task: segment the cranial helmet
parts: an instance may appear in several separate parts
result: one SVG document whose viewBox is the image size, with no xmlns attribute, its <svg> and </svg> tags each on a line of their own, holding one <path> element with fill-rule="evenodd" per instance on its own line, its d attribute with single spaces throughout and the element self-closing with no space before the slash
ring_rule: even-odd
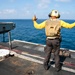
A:
<svg viewBox="0 0 75 75">
<path fill-rule="evenodd" d="M 49 17 L 53 16 L 57 16 L 55 17 L 60 18 L 60 15 L 58 11 L 56 10 L 52 10 L 50 14 L 48 15 Z"/>
</svg>

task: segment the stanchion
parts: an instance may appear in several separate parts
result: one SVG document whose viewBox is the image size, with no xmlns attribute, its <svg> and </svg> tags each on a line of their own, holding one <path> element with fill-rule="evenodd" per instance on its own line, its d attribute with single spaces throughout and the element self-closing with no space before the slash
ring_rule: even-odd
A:
<svg viewBox="0 0 75 75">
<path fill-rule="evenodd" d="M 13 56 L 14 56 L 14 51 L 13 53 L 12 48 L 11 37 L 11 32 L 9 30 L 8 34 L 9 42 L 9 46 L 10 54 L 8 55 Z"/>
<path fill-rule="evenodd" d="M 9 30 L 8 34 L 9 42 L 9 48 L 11 51 L 12 47 L 11 38 L 11 32 Z"/>
</svg>

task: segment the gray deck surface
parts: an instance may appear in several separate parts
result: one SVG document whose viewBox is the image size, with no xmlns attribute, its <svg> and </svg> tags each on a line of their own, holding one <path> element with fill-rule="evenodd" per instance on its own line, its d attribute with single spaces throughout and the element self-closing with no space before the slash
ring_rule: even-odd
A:
<svg viewBox="0 0 75 75">
<path fill-rule="evenodd" d="M 11 57 L 13 58 L 8 58 L 5 60 L 1 62 L 0 63 L 0 75 L 75 75 L 74 73 L 69 72 L 61 70 L 60 72 L 55 72 L 55 68 L 51 67 L 48 71 L 44 70 L 43 65 L 38 64 L 33 62 L 30 62 L 26 60 L 21 59 L 16 57 Z"/>
<path fill-rule="evenodd" d="M 45 55 L 45 54 L 43 50 L 44 50 L 44 46 L 40 45 L 36 45 L 29 43 L 22 42 L 18 41 L 13 41 L 12 43 L 12 48 L 14 49 L 11 49 L 21 55 L 23 56 L 21 57 L 25 57 L 23 59 L 15 56 L 13 57 L 9 57 L 5 59 L 5 60 L 0 62 L 0 75 L 75 75 L 75 72 L 70 71 L 71 69 L 74 71 L 75 71 L 75 58 L 72 58 L 73 57 L 75 53 L 73 51 L 72 53 L 72 57 L 70 58 L 66 57 L 60 57 L 61 59 L 62 67 L 63 67 L 69 68 L 70 70 L 68 71 L 63 69 L 63 68 L 62 69 L 61 71 L 57 72 L 56 72 L 54 67 L 52 65 L 48 71 L 44 70 L 43 66 L 44 65 L 40 63 L 44 61 L 43 57 L 44 59 Z M 0 43 L 0 48 L 4 48 L 8 49 L 8 43 Z M 29 57 L 36 60 L 41 61 L 39 63 L 37 62 L 33 62 L 35 61 L 25 59 L 26 57 L 30 58 Z M 54 65 L 54 63 L 51 64 Z M 31 55 L 26 55 L 29 54 Z M 53 56 L 52 57 L 53 59 Z M 38 58 L 39 57 L 41 58 Z"/>
</svg>

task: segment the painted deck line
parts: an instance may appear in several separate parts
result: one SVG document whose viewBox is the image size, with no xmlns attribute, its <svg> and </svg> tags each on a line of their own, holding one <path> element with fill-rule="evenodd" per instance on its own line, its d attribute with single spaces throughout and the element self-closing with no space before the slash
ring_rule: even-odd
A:
<svg viewBox="0 0 75 75">
<path fill-rule="evenodd" d="M 34 62 L 41 64 L 43 64 L 43 61 L 38 60 L 34 58 L 29 57 L 19 54 L 15 54 L 15 56 L 20 58 Z M 61 68 L 66 71 L 75 73 L 75 70 L 70 68 L 64 67 Z M 55 67 L 55 65 L 51 65 L 54 67 Z M 34 55 L 29 55 L 31 56 L 32 56 Z M 35 54 L 34 56 L 36 57 Z M 26 54 L 28 55 L 30 54 Z M 23 54 L 24 54 L 24 53 L 23 52 Z"/>
<path fill-rule="evenodd" d="M 43 61 L 42 61 L 29 57 L 19 54 L 16 54 L 15 56 L 22 59 L 34 62 L 39 64 L 43 64 Z M 63 70 L 70 72 L 75 73 L 75 70 L 70 68 L 64 67 L 62 67 L 62 71 Z M 55 65 L 50 65 L 53 67 L 55 67 Z"/>
<path fill-rule="evenodd" d="M 27 53 L 23 52 L 21 54 L 29 56 L 38 58 L 43 59 L 45 58 L 39 56 L 38 54 L 38 56 Z"/>
<path fill-rule="evenodd" d="M 18 40 L 15 39 L 11 42 L 15 42 L 14 41 L 26 43 L 35 45 L 39 45 L 45 47 L 46 45 L 39 44 L 30 42 Z M 70 50 L 68 51 L 75 52 L 75 50 L 68 49 Z M 64 48 L 59 48 L 62 49 L 66 49 Z"/>
<path fill-rule="evenodd" d="M 10 52 L 13 52 L 13 54 L 19 53 L 18 54 L 24 55 L 25 56 L 31 57 L 36 59 L 39 59 L 39 60 L 44 60 L 44 57 L 41 57 L 40 55 L 37 55 L 37 54 L 31 54 L 27 52 L 24 52 L 24 51 L 20 51 L 21 50 L 13 49 L 13 51 L 10 51 Z M 67 64 L 73 64 L 73 63 L 70 63 L 65 61 L 64 62 L 59 62 L 65 65 L 66 62 Z M 0 47 L 3 47 L 3 48 L 8 49 L 8 47 L 5 47 L 0 45 Z M 53 59 L 50 59 L 50 61 L 53 61 Z M 75 65 L 75 64 L 74 65 Z"/>
<path fill-rule="evenodd" d="M 14 39 L 12 42 L 14 42 L 14 41 L 26 43 L 35 45 L 46 46 L 44 45 L 31 42 L 23 41 Z"/>
<path fill-rule="evenodd" d="M 37 59 L 37 58 L 41 60 L 44 60 L 46 58 L 39 56 L 41 55 L 33 55 L 25 52 L 21 52 L 22 55 L 26 56 Z M 62 63 L 64 65 L 66 64 L 64 63 L 69 64 L 74 64 L 70 62 L 70 63 L 65 61 L 63 62 L 59 62 Z M 54 61 L 51 57 L 50 61 Z M 74 67 L 75 67 L 75 66 L 74 65 Z"/>
</svg>

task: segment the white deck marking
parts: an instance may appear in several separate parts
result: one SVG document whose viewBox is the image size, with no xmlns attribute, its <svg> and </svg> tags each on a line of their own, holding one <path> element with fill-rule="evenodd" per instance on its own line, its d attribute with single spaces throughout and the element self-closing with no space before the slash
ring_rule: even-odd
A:
<svg viewBox="0 0 75 75">
<path fill-rule="evenodd" d="M 17 42 L 21 42 L 30 44 L 37 45 L 44 47 L 47 45 L 45 45 L 39 44 L 30 42 L 18 40 L 14 39 L 12 42 L 16 41 Z M 75 50 L 68 49 L 70 50 L 68 51 L 75 52 Z M 64 48 L 59 48 L 62 49 L 66 49 Z"/>
<path fill-rule="evenodd" d="M 37 60 L 39 59 L 35 59 L 37 58 L 44 59 L 44 58 L 39 56 L 30 54 L 23 52 L 20 54 L 16 54 L 15 56 L 29 61 L 35 62 L 41 64 L 43 64 L 43 61 Z M 24 41 L 16 40 L 12 41 L 15 42 L 22 42 L 30 44 L 37 45 L 43 47 L 46 45 L 42 45 L 34 43 Z M 75 73 L 75 70 L 71 68 L 63 67 L 61 68 L 64 70 L 70 72 Z M 74 50 L 70 50 L 68 51 L 75 52 Z M 54 67 L 55 67 L 55 65 L 51 65 Z M 60 49 L 64 49 L 66 48 L 62 48 Z M 36 57 L 36 58 L 32 58 L 35 57 Z M 22 56 L 22 54 L 23 54 L 23 55 Z M 26 55 L 26 56 L 25 57 L 25 55 Z M 30 56 L 32 57 L 29 57 Z"/>
<path fill-rule="evenodd" d="M 44 59 L 44 58 L 37 55 L 33 55 L 28 53 L 22 52 L 22 54 L 29 56 L 38 58 L 43 59 Z"/>
<path fill-rule="evenodd" d="M 26 56 L 20 54 L 16 54 L 15 56 L 29 61 L 35 62 L 41 64 L 43 64 L 43 61 L 37 60 L 37 59 Z M 75 73 L 75 70 L 70 68 L 64 67 L 61 68 L 64 70 L 70 72 Z M 55 67 L 55 65 L 50 65 L 53 67 Z M 34 55 L 34 57 L 35 57 L 35 56 Z"/>
<path fill-rule="evenodd" d="M 30 57 L 25 56 L 23 55 L 17 54 L 14 56 L 27 60 L 34 62 L 41 64 L 43 64 L 43 62 L 36 59 L 34 59 Z"/>
</svg>

